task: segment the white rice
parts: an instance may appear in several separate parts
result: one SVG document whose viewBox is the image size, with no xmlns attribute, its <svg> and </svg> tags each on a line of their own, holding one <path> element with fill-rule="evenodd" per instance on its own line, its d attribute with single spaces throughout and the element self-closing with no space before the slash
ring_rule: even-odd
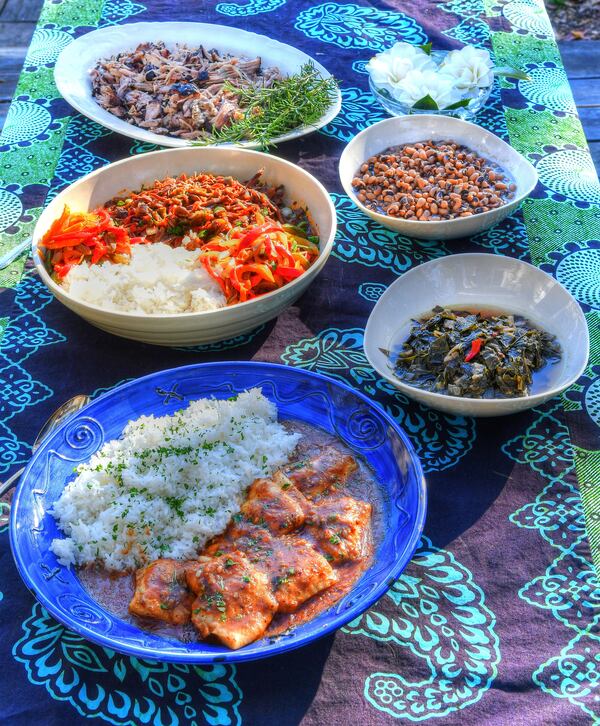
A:
<svg viewBox="0 0 600 726">
<path fill-rule="evenodd" d="M 143 416 L 127 425 L 120 439 L 106 442 L 90 461 L 77 467 L 77 477 L 65 489 L 50 512 L 67 538 L 52 540 L 51 549 L 64 565 L 100 562 L 112 570 L 131 569 L 161 557 L 193 558 L 210 538 L 222 532 L 240 507 L 246 489 L 255 478 L 268 475 L 287 462 L 300 436 L 289 433 L 276 419 L 276 407 L 257 389 L 252 389 L 231 400 L 200 399 L 173 415 L 163 417 Z"/>
<path fill-rule="evenodd" d="M 145 314 L 170 314 L 216 310 L 227 303 L 218 284 L 210 276 L 203 267 L 197 266 L 198 251 L 188 251 L 184 247 L 174 248 L 162 243 L 132 245 L 130 264 L 105 263 L 90 265 L 86 263 L 74 266 L 66 276 L 62 284 L 72 296 L 84 302 L 109 310 Z"/>
</svg>

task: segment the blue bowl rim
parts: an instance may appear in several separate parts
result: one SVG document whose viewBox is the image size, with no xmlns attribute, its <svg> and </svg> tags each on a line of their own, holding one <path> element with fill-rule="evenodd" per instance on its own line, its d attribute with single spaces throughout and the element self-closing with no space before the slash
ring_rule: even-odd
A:
<svg viewBox="0 0 600 726">
<path fill-rule="evenodd" d="M 44 453 L 42 445 L 33 455 L 21 477 L 11 503 L 9 537 L 13 558 L 22 580 L 36 598 L 56 620 L 73 632 L 96 644 L 130 656 L 175 663 L 209 664 L 251 661 L 279 655 L 306 645 L 340 628 L 364 612 L 388 590 L 391 582 L 400 576 L 415 552 L 425 523 L 427 507 L 427 489 L 421 464 L 412 444 L 397 422 L 375 401 L 345 383 L 319 373 L 281 364 L 256 361 L 222 361 L 217 362 L 193 364 L 156 371 L 115 387 L 96 398 L 77 412 L 76 416 L 84 414 L 91 405 L 157 376 L 187 370 L 202 370 L 230 365 L 253 369 L 293 371 L 301 375 L 334 385 L 356 396 L 368 406 L 376 410 L 401 439 L 406 448 L 415 471 L 418 487 L 417 516 L 401 555 L 375 588 L 365 598 L 334 617 L 319 631 L 306 634 L 295 640 L 280 639 L 266 647 L 265 652 L 244 654 L 244 648 L 216 654 L 201 651 L 197 654 L 183 653 L 179 655 L 170 653 L 165 657 L 160 651 L 150 652 L 143 646 L 125 645 L 69 617 L 35 585 L 28 573 L 16 540 L 17 521 L 24 485 L 35 460 Z M 52 437 L 63 431 L 74 420 L 70 417 L 52 433 Z M 111 619 L 120 619 L 106 611 Z"/>
</svg>

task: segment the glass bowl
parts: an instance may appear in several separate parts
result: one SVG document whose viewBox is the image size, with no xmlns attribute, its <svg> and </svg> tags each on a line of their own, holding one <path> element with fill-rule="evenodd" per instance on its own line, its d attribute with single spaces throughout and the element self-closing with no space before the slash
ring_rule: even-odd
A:
<svg viewBox="0 0 600 726">
<path fill-rule="evenodd" d="M 410 106 L 395 99 L 384 89 L 378 88 L 374 83 L 371 76 L 369 74 L 369 84 L 371 91 L 382 107 L 392 116 L 399 116 L 423 114 L 432 114 L 469 119 L 476 115 L 485 104 L 491 92 L 493 84 L 486 88 L 478 89 L 477 95 L 465 94 L 460 98 L 470 98 L 470 102 L 468 106 L 450 110 L 437 110 L 415 109 Z M 439 65 L 450 51 L 433 51 L 431 55 L 435 62 Z"/>
</svg>

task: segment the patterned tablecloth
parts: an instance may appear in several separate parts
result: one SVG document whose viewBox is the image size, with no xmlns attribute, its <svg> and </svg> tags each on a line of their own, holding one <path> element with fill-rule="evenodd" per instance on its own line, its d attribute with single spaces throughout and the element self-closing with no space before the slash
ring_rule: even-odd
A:
<svg viewBox="0 0 600 726">
<path fill-rule="evenodd" d="M 300 47 L 324 63 L 342 81 L 343 107 L 340 116 L 322 131 L 274 152 L 306 168 L 326 185 L 337 207 L 339 230 L 332 257 L 308 294 L 275 322 L 223 343 L 184 349 L 159 349 L 114 338 L 89 326 L 52 299 L 22 258 L 1 274 L 0 315 L 0 476 L 6 476 L 27 460 L 38 428 L 59 403 L 78 392 L 100 393 L 125 380 L 160 369 L 200 361 L 247 359 L 277 361 L 345 380 L 380 403 L 408 432 L 423 462 L 429 488 L 429 512 L 425 533 L 410 567 L 375 606 L 340 631 L 301 650 L 268 661 L 232 666 L 187 667 L 131 659 L 84 641 L 52 620 L 21 583 L 11 558 L 6 520 L 0 528 L 0 722 L 14 724 L 110 723 L 115 724 L 379 724 L 406 721 L 451 724 L 600 724 L 600 592 L 593 564 L 600 565 L 600 357 L 598 317 L 600 297 L 600 189 L 542 0 L 392 0 L 378 2 L 262 0 L 184 2 L 115 0 L 46 0 L 0 141 L 0 245 L 5 251 L 29 233 L 45 202 L 82 175 L 108 163 L 152 148 L 109 132 L 76 113 L 56 94 L 52 64 L 72 39 L 97 27 L 145 20 L 199 20 L 251 29 Z M 373 373 L 362 352 L 364 326 L 375 301 L 396 277 L 423 261 L 460 251 L 498 253 L 532 261 L 566 285 L 587 314 L 593 350 L 586 374 L 564 395 L 526 414 L 495 420 L 478 420 L 444 415 L 412 403 Z M 385 116 L 368 91 L 365 61 L 397 39 L 447 49 L 466 43 L 490 47 L 498 64 L 526 68 L 531 80 L 499 82 L 477 122 L 509 141 L 536 165 L 541 182 L 520 212 L 493 229 L 471 239 L 441 243 L 405 239 L 367 220 L 342 192 L 335 168 L 344 145 L 357 131 Z"/>
</svg>

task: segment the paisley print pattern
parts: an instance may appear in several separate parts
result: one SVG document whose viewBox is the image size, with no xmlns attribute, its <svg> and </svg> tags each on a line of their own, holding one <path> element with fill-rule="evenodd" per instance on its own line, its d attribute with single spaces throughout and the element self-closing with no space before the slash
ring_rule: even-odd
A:
<svg viewBox="0 0 600 726">
<path fill-rule="evenodd" d="M 401 12 L 384 11 L 352 4 L 342 4 L 327 2 L 301 11 L 296 18 L 295 27 L 309 37 L 344 48 L 349 48 L 358 50 L 367 49 L 380 52 L 397 41 L 402 41 L 417 44 L 427 42 L 427 37 L 422 27 L 413 19 Z"/>
<path fill-rule="evenodd" d="M 425 536 L 407 570 L 376 605 L 343 628 L 343 632 L 392 643 L 407 649 L 423 662 L 424 677 L 412 680 L 409 674 L 375 672 L 367 677 L 364 687 L 365 697 L 373 707 L 395 718 L 419 721 L 446 716 L 480 700 L 497 675 L 497 666 L 500 660 L 499 640 L 495 630 L 495 615 L 485 603 L 484 593 L 474 581 L 471 572 L 457 561 L 451 552 L 434 547 Z"/>
<path fill-rule="evenodd" d="M 473 237 L 472 242 L 484 248 L 496 253 L 524 259 L 528 256 L 528 248 L 526 231 L 525 226 L 518 213 L 516 215 L 512 215 L 490 229 Z"/>
<path fill-rule="evenodd" d="M 80 715 L 97 717 L 116 725 L 151 723 L 157 726 L 191 723 L 203 723 L 233 726 L 242 723 L 238 708 L 242 695 L 236 681 L 236 668 L 230 665 L 194 666 L 147 661 L 122 656 L 109 649 L 92 645 L 51 618 L 40 604 L 34 603 L 31 616 L 22 624 L 24 635 L 14 646 L 13 653 L 16 660 L 24 664 L 30 683 L 43 686 L 51 697 L 70 703 Z M 130 698 L 128 691 L 137 695 Z"/>
<path fill-rule="evenodd" d="M 285 4 L 287 0 L 245 0 L 245 2 L 221 2 L 216 5 L 216 11 L 223 14 L 231 16 L 248 16 L 273 11 Z"/>
<path fill-rule="evenodd" d="M 378 300 L 380 296 L 384 293 L 387 288 L 384 284 L 376 283 L 360 283 L 358 290 L 359 295 L 360 295 L 367 300 L 374 302 Z"/>
<path fill-rule="evenodd" d="M 376 398 L 390 415 L 396 418 L 411 439 L 419 456 L 425 471 L 445 470 L 453 466 L 471 450 L 475 437 L 475 420 L 443 414 L 414 403 L 377 375 L 368 363 L 363 351 L 363 332 L 359 329 L 340 330 L 330 327 L 312 338 L 302 340 L 287 347 L 281 357 L 284 363 L 319 372 L 351 384 L 368 395 Z"/>
<path fill-rule="evenodd" d="M 342 110 L 332 122 L 320 129 L 320 133 L 348 142 L 359 132 L 369 126 L 388 117 L 380 106 L 379 107 L 372 94 L 355 87 L 346 88 L 342 87 Z"/>
<path fill-rule="evenodd" d="M 346 195 L 331 194 L 337 210 L 339 227 L 332 255 L 343 261 L 373 267 L 381 267 L 398 274 L 421 262 L 442 256 L 448 251 L 442 242 L 427 240 L 417 240 L 405 237 L 374 222 L 360 211 Z"/>
</svg>

